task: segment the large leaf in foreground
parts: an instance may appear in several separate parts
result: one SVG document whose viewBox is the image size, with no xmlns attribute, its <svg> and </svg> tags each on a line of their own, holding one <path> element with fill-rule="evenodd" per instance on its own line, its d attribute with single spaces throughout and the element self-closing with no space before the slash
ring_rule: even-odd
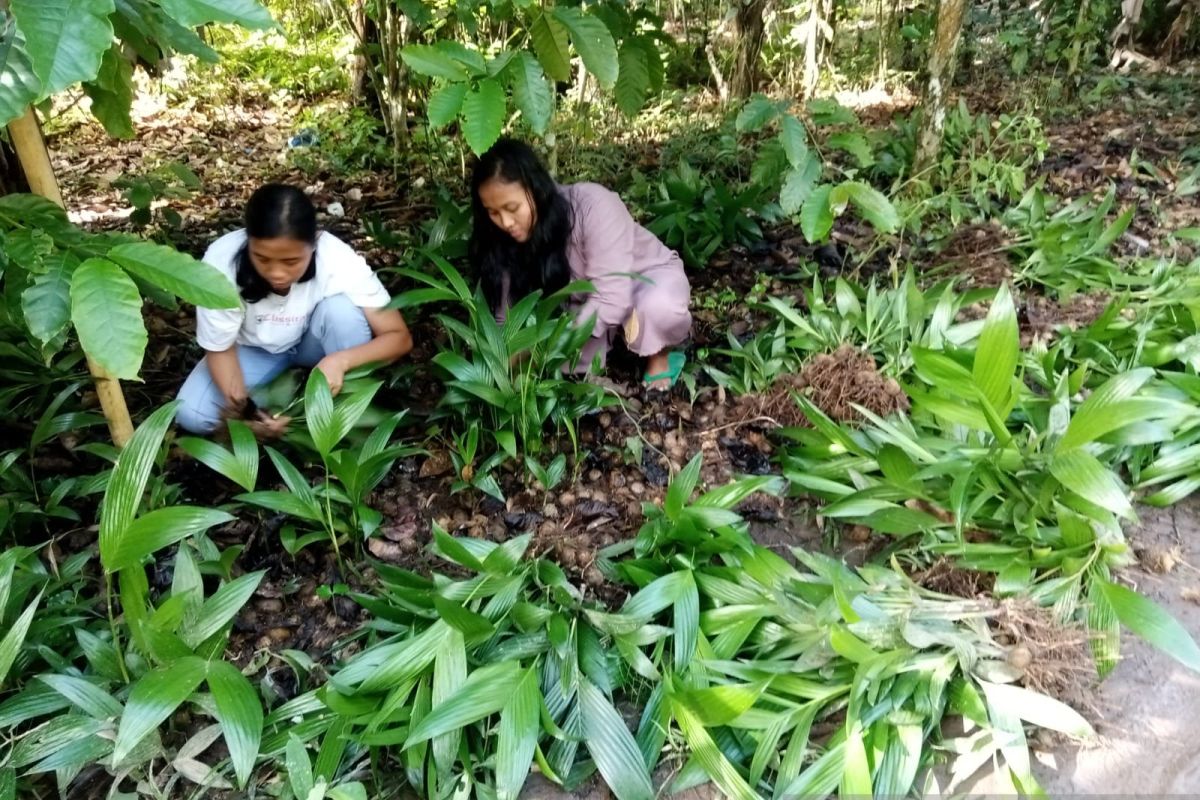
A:
<svg viewBox="0 0 1200 800">
<path fill-rule="evenodd" d="M 2 687 L 6 676 L 21 648 L 41 598 L 40 593 L 35 599 L 25 610 L 0 640 L 0 687 Z M 0 612 L 4 611 L 0 607 Z"/>
<path fill-rule="evenodd" d="M 538 671 L 530 667 L 525 672 L 519 683 L 500 713 L 500 723 L 496 746 L 496 793 L 498 800 L 516 800 L 529 772 L 537 744 L 542 696 L 538 684 Z"/>
<path fill-rule="evenodd" d="M 1056 454 L 1050 464 L 1050 472 L 1064 487 L 1092 503 L 1127 518 L 1133 518 L 1132 508 L 1125 491 L 1114 473 L 1094 456 L 1085 450 L 1078 448 Z"/>
<path fill-rule="evenodd" d="M 580 678 L 579 699 L 582 715 L 585 741 L 588 751 L 609 788 L 619 800 L 649 800 L 655 796 L 651 780 L 637 743 L 619 714 L 600 690 L 588 679 Z"/>
<path fill-rule="evenodd" d="M 230 309 L 239 307 L 240 299 L 236 288 L 225 275 L 212 266 L 169 247 L 148 242 L 137 242 L 119 245 L 108 252 L 108 257 L 128 271 L 154 285 L 170 292 L 186 302 L 211 309 Z"/>
<path fill-rule="evenodd" d="M 461 728 L 500 711 L 512 696 L 513 686 L 522 673 L 519 664 L 513 660 L 481 667 L 470 674 L 460 689 L 445 702 L 433 708 L 412 730 L 405 745 L 405 749 L 426 740 Z"/>
<path fill-rule="evenodd" d="M 176 21 L 185 27 L 192 28 L 214 22 L 221 22 L 234 24 L 249 28 L 265 29 L 271 27 L 275 24 L 264 4 L 254 0 L 158 0 L 158 4 Z"/>
<path fill-rule="evenodd" d="M 1128 588 L 1102 580 L 1097 580 L 1097 585 L 1106 598 L 1121 624 L 1151 644 L 1194 671 L 1200 672 L 1200 647 L 1188 631 L 1174 618 L 1154 602 Z"/>
<path fill-rule="evenodd" d="M 999 288 L 993 300 L 980 336 L 972 372 L 974 381 L 993 408 L 1002 413 L 1008 408 L 1019 354 L 1019 330 L 1014 304 L 1008 288 L 1005 284 Z"/>
<path fill-rule="evenodd" d="M 113 0 L 12 0 L 7 5 L 24 37 L 33 70 L 42 82 L 41 95 L 46 97 L 79 82 L 91 80 L 98 73 L 102 59 L 112 42 L 113 30 L 109 17 L 115 10 Z"/>
<path fill-rule="evenodd" d="M 118 765 L 129 755 L 142 739 L 153 731 L 173 713 L 196 689 L 206 675 L 206 664 L 201 658 L 187 657 L 176 661 L 169 666 L 153 670 L 140 678 L 133 686 L 119 725 L 113 756 L 114 763 Z"/>
<path fill-rule="evenodd" d="M 115 378 L 130 380 L 137 379 L 148 338 L 142 316 L 142 300 L 135 283 L 121 268 L 107 259 L 91 258 L 82 263 L 73 274 L 71 284 L 71 316 L 83 350 Z"/>
<path fill-rule="evenodd" d="M 254 688 L 243 674 L 232 665 L 223 661 L 209 663 L 208 670 L 208 685 L 216 706 L 217 714 L 237 777 L 239 786 L 244 787 L 248 781 L 258 754 L 263 724 L 263 709 Z"/>
<path fill-rule="evenodd" d="M 123 537 L 135 517 L 159 449 L 179 402 L 173 401 L 156 410 L 138 427 L 122 451 L 108 485 L 101 508 L 99 538 L 101 561 L 107 572 L 115 572 L 113 565 L 124 548 Z"/>
</svg>

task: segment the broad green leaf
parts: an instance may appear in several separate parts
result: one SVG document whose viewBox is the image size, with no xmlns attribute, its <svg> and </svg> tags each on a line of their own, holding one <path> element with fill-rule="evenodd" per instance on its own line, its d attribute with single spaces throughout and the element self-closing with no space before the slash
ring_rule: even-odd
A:
<svg viewBox="0 0 1200 800">
<path fill-rule="evenodd" d="M 707 775 L 720 790 L 723 797 L 745 800 L 758 800 L 758 796 L 746 782 L 742 776 L 721 751 L 710 735 L 704 724 L 693 712 L 690 705 L 672 698 L 671 705 L 673 715 L 694 758 L 698 760 Z"/>
<path fill-rule="evenodd" d="M 1103 232 L 1092 242 L 1088 250 L 1088 255 L 1102 255 L 1117 241 L 1129 226 L 1134 216 L 1135 208 L 1129 208 L 1105 228 Z"/>
<path fill-rule="evenodd" d="M 707 728 L 714 728 L 727 725 L 747 711 L 755 704 L 763 692 L 764 684 L 718 684 L 703 688 L 680 690 L 673 697 L 673 703 L 686 703 L 699 722 Z"/>
<path fill-rule="evenodd" d="M 92 115 L 104 126 L 107 133 L 113 138 L 132 139 L 135 133 L 131 116 L 131 108 L 134 97 L 133 56 L 126 57 L 120 43 L 115 43 L 105 54 L 96 79 L 83 85 L 84 90 L 90 99 Z"/>
<path fill-rule="evenodd" d="M 781 791 L 777 789 L 776 798 L 824 797 L 837 789 L 842 778 L 846 761 L 846 744 L 845 739 L 831 747 Z"/>
<path fill-rule="evenodd" d="M 668 488 L 664 502 L 664 509 L 668 518 L 673 520 L 677 518 L 694 492 L 699 479 L 703 459 L 701 454 L 697 454 L 674 478 Z"/>
<path fill-rule="evenodd" d="M 114 0 L 11 0 L 8 6 L 26 43 L 26 49 L 34 72 L 41 81 L 41 97 L 48 97 L 76 83 L 92 80 L 98 72 L 104 55 L 113 42 L 113 28 L 108 18 L 115 10 Z"/>
<path fill-rule="evenodd" d="M 584 67 L 595 76 L 599 84 L 606 89 L 612 88 L 618 77 L 619 69 L 617 48 L 607 27 L 600 18 L 584 13 L 574 6 L 553 6 L 552 14 L 569 32 L 572 43 L 582 59 Z"/>
<path fill-rule="evenodd" d="M 135 275 L 191 304 L 212 309 L 234 309 L 239 307 L 240 300 L 236 287 L 217 269 L 173 248 L 148 242 L 137 242 L 119 245 L 108 252 L 108 258 Z"/>
<path fill-rule="evenodd" d="M 1075 412 L 1056 448 L 1062 450 L 1092 442 L 1111 431 L 1139 421 L 1123 411 L 1122 403 L 1133 397 L 1154 375 L 1154 369 L 1146 367 L 1132 370 L 1114 376 L 1090 394 Z"/>
<path fill-rule="evenodd" d="M 472 151 L 480 155 L 487 151 L 500 135 L 504 119 L 506 102 L 502 87 L 495 78 L 487 78 L 479 82 L 476 88 L 469 92 L 464 99 L 462 111 L 463 120 L 462 124 L 463 134 Z"/>
<path fill-rule="evenodd" d="M 530 36 L 538 59 L 547 74 L 556 81 L 568 81 L 571 76 L 570 56 L 568 44 L 567 31 L 557 19 L 548 13 L 542 12 L 529 28 Z"/>
<path fill-rule="evenodd" d="M 462 63 L 443 50 L 433 45 L 414 44 L 404 47 L 401 51 L 401 58 L 411 69 L 420 74 L 456 82 L 464 81 L 468 78 L 468 74 Z"/>
<path fill-rule="evenodd" d="M 12 625 L 0 641 L 0 689 L 4 686 L 5 680 L 22 647 L 36 609 L 41 599 L 41 593 L 39 593 Z"/>
<path fill-rule="evenodd" d="M 53 714 L 69 707 L 69 701 L 57 692 L 39 683 L 29 683 L 23 689 L 0 704 L 0 728 L 12 729 L 26 721 Z"/>
<path fill-rule="evenodd" d="M 5 125 L 27 113 L 31 104 L 38 99 L 41 87 L 41 82 L 34 73 L 32 64 L 22 42 L 17 42 L 14 36 L 0 36 L 0 64 L 4 65 L 0 73 L 0 125 Z"/>
<path fill-rule="evenodd" d="M 1107 510 L 1127 518 L 1133 518 L 1133 511 L 1126 492 L 1114 472 L 1085 450 L 1078 448 L 1055 454 L 1050 463 L 1051 474 L 1066 488 L 1083 498 Z"/>
<path fill-rule="evenodd" d="M 444 644 L 452 629 L 444 622 L 439 620 L 419 634 L 407 640 L 378 645 L 360 654 L 334 676 L 330 683 L 344 693 L 367 693 L 393 688 L 413 679 L 428 667 Z"/>
<path fill-rule="evenodd" d="M 404 746 L 407 749 L 421 742 L 464 727 L 500 711 L 512 695 L 513 687 L 523 674 L 519 665 L 516 661 L 505 661 L 482 667 L 471 673 L 458 691 L 444 703 L 436 706 L 412 729 Z"/>
<path fill-rule="evenodd" d="M 484 54 L 462 42 L 452 38 L 444 38 L 437 41 L 433 47 L 437 50 L 446 54 L 464 66 L 472 76 L 480 77 L 497 74 L 503 69 L 508 51 L 502 51 L 489 63 Z"/>
<path fill-rule="evenodd" d="M 844 205 L 846 199 L 852 202 L 862 216 L 878 230 L 883 233 L 892 233 L 899 227 L 900 221 L 897 211 L 887 197 L 870 185 L 856 181 L 848 181 L 840 184 L 834 189 L 830 199 L 830 205 L 836 208 Z"/>
<path fill-rule="evenodd" d="M 793 114 L 786 114 L 782 117 L 780 129 L 780 138 L 788 161 L 794 169 L 802 167 L 808 160 L 809 150 L 807 143 L 808 135 L 802 123 Z"/>
<path fill-rule="evenodd" d="M 31 734 L 19 739 L 11 751 L 11 765 L 20 768 L 29 766 L 29 772 L 73 767 L 77 769 L 84 763 L 97 760 L 111 748 L 111 743 L 101 740 L 98 734 L 102 731 L 108 732 L 110 723 L 82 715 L 70 714 L 52 718 Z"/>
<path fill-rule="evenodd" d="M 809 152 L 801 164 L 789 170 L 785 176 L 780 196 L 780 204 L 785 214 L 794 215 L 801 212 L 812 193 L 815 186 L 820 177 L 821 167 L 819 159 Z"/>
<path fill-rule="evenodd" d="M 16 800 L 16 773 L 14 768 L 10 766 L 0 768 L 0 800 Z"/>
<path fill-rule="evenodd" d="M 766 96 L 756 92 L 745 104 L 738 113 L 735 124 L 739 133 L 757 132 L 779 114 L 779 106 Z"/>
<path fill-rule="evenodd" d="M 580 678 L 578 689 L 585 744 L 597 768 L 617 800 L 651 800 L 655 795 L 649 772 L 636 742 L 620 715 L 600 690 L 588 678 Z"/>
<path fill-rule="evenodd" d="M 133 521 L 123 532 L 116 548 L 107 563 L 107 569 L 112 572 L 140 564 L 143 558 L 189 536 L 235 519 L 231 514 L 215 509 L 192 506 L 172 506 L 148 512 Z"/>
<path fill-rule="evenodd" d="M 1117 665 L 1120 653 L 1120 623 L 1102 587 L 1107 582 L 1101 578 L 1090 580 L 1088 591 L 1088 605 L 1087 626 L 1089 637 L 1089 644 L 1096 666 L 1098 676 L 1102 681 Z"/>
<path fill-rule="evenodd" d="M 154 669 L 138 679 L 131 689 L 119 726 L 113 756 L 114 764 L 119 765 L 145 737 L 157 729 L 196 689 L 204 678 L 207 670 L 204 660 L 193 657 L 184 657 L 165 667 Z"/>
<path fill-rule="evenodd" d="M 256 441 L 248 426 L 239 420 L 229 420 L 229 430 L 233 452 L 210 440 L 196 437 L 183 437 L 176 442 L 184 451 L 219 474 L 236 483 L 248 492 L 252 492 L 256 484 L 259 461 Z"/>
<path fill-rule="evenodd" d="M 300 498 L 287 492 L 279 491 L 259 491 L 236 495 L 236 500 L 294 516 L 311 522 L 324 523 L 324 518 L 321 510 L 310 503 L 306 503 Z"/>
<path fill-rule="evenodd" d="M 499 731 L 496 742 L 496 795 L 499 800 L 516 800 L 528 775 L 537 745 L 542 697 L 538 682 L 538 671 L 528 667 L 500 713 Z"/>
<path fill-rule="evenodd" d="M 684 581 L 674 605 L 674 623 L 673 634 L 674 666 L 677 671 L 682 673 L 689 667 L 696 649 L 700 631 L 700 600 L 697 586 L 691 572 L 683 572 L 687 579 Z"/>
<path fill-rule="evenodd" d="M 553 111 L 553 88 L 549 83 L 543 70 L 543 66 L 533 54 L 527 51 L 522 51 L 514 59 L 510 66 L 513 101 L 533 131 L 540 136 L 547 132 Z"/>
<path fill-rule="evenodd" d="M 65 258 L 59 258 L 49 268 L 46 273 L 36 276 L 31 284 L 21 295 L 22 311 L 30 333 L 40 342 L 46 344 L 62 333 L 70 322 L 70 283 L 72 271 Z"/>
<path fill-rule="evenodd" d="M 844 132 L 831 135 L 826 141 L 826 146 L 842 150 L 854 156 L 860 167 L 868 167 L 875 163 L 875 158 L 868 141 L 863 134 L 855 132 Z"/>
<path fill-rule="evenodd" d="M 185 28 L 193 28 L 215 22 L 229 23 L 252 29 L 268 29 L 276 25 L 265 5 L 255 0 L 158 0 L 158 5 L 173 19 Z"/>
<path fill-rule="evenodd" d="M 450 699 L 461 688 L 467 677 L 468 671 L 466 650 L 463 633 L 456 629 L 451 632 L 444 645 L 437 653 L 434 663 L 432 687 L 432 705 L 436 707 Z M 433 739 L 432 748 L 436 768 L 443 772 L 450 772 L 456 759 L 462 733 L 456 729 Z M 462 608 L 447 601 L 442 602 Z"/>
<path fill-rule="evenodd" d="M 825 184 L 814 188 L 804 202 L 800 212 L 800 221 L 801 229 L 807 241 L 814 244 L 823 241 L 829 234 L 832 228 L 834 217 L 830 205 L 832 186 Z"/>
<path fill-rule="evenodd" d="M 649 617 L 676 603 L 685 591 L 695 584 L 690 570 L 679 570 L 656 579 L 628 599 L 621 609 L 621 614 L 632 618 Z"/>
<path fill-rule="evenodd" d="M 651 85 L 649 69 L 645 50 L 634 39 L 627 39 L 621 45 L 618 56 L 619 69 L 614 92 L 614 99 L 619 109 L 628 117 L 635 117 L 644 105 L 649 94 Z"/>
<path fill-rule="evenodd" d="M 178 405 L 176 400 L 159 408 L 137 428 L 121 453 L 107 487 L 101 507 L 99 541 L 101 560 L 108 573 L 116 571 L 109 566 L 122 548 L 122 536 L 134 519 L 160 447 Z"/>
<path fill-rule="evenodd" d="M 255 689 L 243 674 L 235 666 L 223 661 L 213 661 L 208 664 L 208 686 L 215 704 L 217 716 L 240 787 L 245 787 L 249 779 L 259 752 L 263 725 L 263 709 Z"/>
<path fill-rule="evenodd" d="M 1078 712 L 1061 702 L 1050 697 L 1014 684 L 997 684 L 981 680 L 979 684 L 991 704 L 1003 707 L 1010 713 L 1029 723 L 1077 737 L 1085 737 L 1095 735 L 1092 727 Z"/>
<path fill-rule="evenodd" d="M 323 459 L 328 459 L 339 438 L 332 394 L 327 380 L 321 369 L 314 369 L 310 371 L 305 390 L 305 422 L 315 447 Z"/>
<path fill-rule="evenodd" d="M 975 355 L 972 373 L 975 384 L 996 410 L 1008 408 L 1019 354 L 1019 330 L 1011 294 L 1006 285 L 999 288 L 993 300 L 980 336 Z"/>
<path fill-rule="evenodd" d="M 265 572 L 257 571 L 240 576 L 225 583 L 205 601 L 194 623 L 186 627 L 181 633 L 182 640 L 190 647 L 195 648 L 225 627 L 247 603 L 258 587 Z"/>
<path fill-rule="evenodd" d="M 1122 625 L 1151 644 L 1194 671 L 1200 672 L 1200 647 L 1188 631 L 1175 619 L 1156 603 L 1132 590 L 1097 578 L 1096 583 Z"/>
<path fill-rule="evenodd" d="M 134 282 L 121 268 L 108 259 L 92 258 L 83 262 L 74 272 L 71 283 L 71 316 L 83 350 L 114 377 L 123 380 L 137 379 L 148 337 L 142 317 L 142 300 Z"/>
<path fill-rule="evenodd" d="M 469 643 L 474 644 L 487 639 L 495 630 L 495 626 L 485 617 L 472 611 L 453 601 L 440 596 L 435 596 L 434 601 L 435 607 L 443 620 L 466 638 Z"/>
<path fill-rule="evenodd" d="M 329 800 L 369 800 L 365 786 L 361 783 L 357 782 L 346 782 L 330 788 L 325 792 Z"/>
<path fill-rule="evenodd" d="M 285 751 L 285 763 L 288 779 L 288 783 L 294 796 L 299 799 L 307 799 L 313 787 L 313 778 L 312 765 L 303 742 L 292 733 L 288 739 Z"/>
<path fill-rule="evenodd" d="M 458 116 L 462 108 L 463 102 L 469 88 L 468 84 L 464 82 L 453 82 L 444 84 L 430 94 L 426 109 L 429 125 L 435 129 L 444 127 L 454 121 Z"/>
<path fill-rule="evenodd" d="M 860 723 L 856 723 L 847 730 L 845 745 L 845 757 L 840 782 L 839 797 L 873 797 L 874 793 L 866 749 L 863 739 L 865 734 Z"/>
</svg>

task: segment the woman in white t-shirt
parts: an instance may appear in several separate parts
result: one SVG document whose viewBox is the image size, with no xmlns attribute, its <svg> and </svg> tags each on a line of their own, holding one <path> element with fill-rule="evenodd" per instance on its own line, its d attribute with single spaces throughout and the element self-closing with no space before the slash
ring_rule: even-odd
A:
<svg viewBox="0 0 1200 800">
<path fill-rule="evenodd" d="M 242 301 L 238 309 L 197 309 L 197 341 L 207 353 L 182 386 L 177 420 L 182 427 L 197 434 L 213 431 L 224 409 L 245 409 L 249 390 L 266 383 L 293 364 L 321 369 L 335 395 L 341 388 L 346 371 L 367 363 L 389 363 L 409 352 L 413 342 L 398 310 L 387 308 L 391 296 L 361 256 L 340 239 L 318 230 L 315 209 L 306 195 L 296 187 L 268 183 L 253 193 L 245 209 L 245 228 L 223 236 L 211 245 L 202 260 L 220 270 L 238 289 Z M 276 433 L 282 433 L 288 419 L 258 411 L 257 418 Z"/>
</svg>

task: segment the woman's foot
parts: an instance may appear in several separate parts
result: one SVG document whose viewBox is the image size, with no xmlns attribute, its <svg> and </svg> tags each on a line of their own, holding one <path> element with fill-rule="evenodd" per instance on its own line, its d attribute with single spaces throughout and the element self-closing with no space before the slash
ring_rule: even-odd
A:
<svg viewBox="0 0 1200 800">
<path fill-rule="evenodd" d="M 664 350 L 647 358 L 647 365 L 645 373 L 648 376 L 664 376 L 652 381 L 646 381 L 647 388 L 656 391 L 665 391 L 671 389 L 670 367 L 667 350 Z"/>
</svg>

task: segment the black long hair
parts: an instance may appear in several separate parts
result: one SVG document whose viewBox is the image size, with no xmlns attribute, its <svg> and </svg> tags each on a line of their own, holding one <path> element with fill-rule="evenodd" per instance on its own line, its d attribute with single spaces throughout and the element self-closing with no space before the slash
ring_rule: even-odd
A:
<svg viewBox="0 0 1200 800">
<path fill-rule="evenodd" d="M 249 250 L 249 239 L 287 238 L 306 243 L 314 248 L 308 267 L 298 282 L 305 282 L 314 278 L 316 273 L 316 242 L 319 234 L 315 208 L 306 194 L 297 187 L 269 182 L 254 192 L 247 203 L 244 214 L 244 225 L 248 239 L 236 255 L 236 281 L 243 299 L 248 303 L 259 302 L 272 291 L 270 284 L 254 269 Z"/>
<path fill-rule="evenodd" d="M 571 207 L 532 148 L 524 142 L 502 137 L 474 163 L 471 184 L 473 229 L 468 252 L 471 263 L 480 279 L 486 300 L 494 312 L 502 302 L 503 275 L 509 274 L 509 299 L 513 304 L 537 288 L 549 295 L 566 286 L 571 276 L 566 250 L 573 224 Z M 526 243 L 519 243 L 492 222 L 480 198 L 480 187 L 492 178 L 522 185 L 531 197 L 536 214 L 531 233 Z"/>
</svg>

